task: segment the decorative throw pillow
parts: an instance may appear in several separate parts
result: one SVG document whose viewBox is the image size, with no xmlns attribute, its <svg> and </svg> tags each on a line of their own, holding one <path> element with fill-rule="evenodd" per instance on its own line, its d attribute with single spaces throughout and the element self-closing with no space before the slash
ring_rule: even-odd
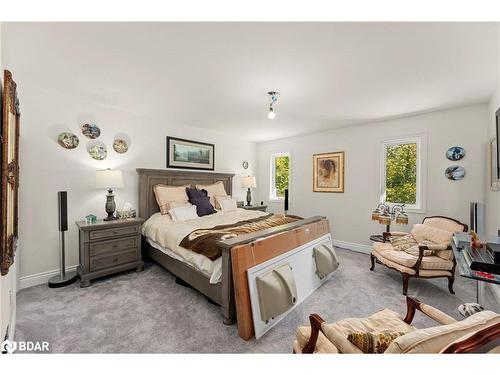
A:
<svg viewBox="0 0 500 375">
<path fill-rule="evenodd" d="M 451 232 L 437 228 L 424 224 L 415 224 L 412 229 L 411 233 L 418 243 L 425 244 L 423 243 L 444 244 L 450 244 L 454 232 Z"/>
<path fill-rule="evenodd" d="M 185 206 L 173 208 L 169 211 L 169 213 L 171 217 L 174 222 L 179 222 L 196 219 L 200 216 L 197 215 L 197 210 L 196 206 L 192 205 L 188 205 L 190 206 Z"/>
<path fill-rule="evenodd" d="M 189 200 L 199 198 L 203 198 L 208 196 L 208 192 L 204 189 L 200 190 L 196 188 L 193 188 L 187 187 L 186 190 L 187 195 Z"/>
<path fill-rule="evenodd" d="M 384 353 L 390 344 L 397 338 L 405 334 L 404 332 L 383 331 L 375 332 L 366 332 L 352 331 L 347 335 L 347 340 L 357 347 L 364 353 L 375 353 L 379 354 Z"/>
<path fill-rule="evenodd" d="M 201 198 L 197 198 L 191 199 L 191 203 L 196 206 L 196 210 L 199 217 L 204 216 L 212 214 L 216 212 L 213 206 L 212 206 L 208 197 L 199 197 Z"/>
<path fill-rule="evenodd" d="M 416 257 L 420 256 L 419 255 L 419 249 L 418 245 L 416 245 L 404 250 L 407 253 Z M 425 249 L 423 253 L 423 256 L 429 256 L 434 254 L 434 251 L 429 249 Z"/>
<path fill-rule="evenodd" d="M 414 246 L 418 245 L 417 242 L 411 234 L 407 234 L 409 235 L 391 237 L 390 242 L 394 249 L 395 250 L 400 251 L 404 251 Z"/>
<path fill-rule="evenodd" d="M 159 184 L 154 186 L 153 190 L 159 207 L 162 215 L 166 215 L 171 208 L 171 203 L 175 202 L 175 206 L 185 205 L 189 205 L 188 198 L 186 191 L 186 187 L 189 187 L 189 185 L 179 186 L 172 186 L 161 184 Z"/>
<path fill-rule="evenodd" d="M 237 208 L 237 203 L 235 199 L 224 199 L 219 201 L 221 209 L 224 212 L 228 212 L 235 211 L 239 208 Z"/>
<path fill-rule="evenodd" d="M 216 202 L 215 208 L 218 210 L 222 210 L 222 203 L 220 203 L 224 200 L 228 200 L 233 198 L 229 195 L 225 195 L 227 196 L 215 196 L 215 204 Z"/>
<path fill-rule="evenodd" d="M 227 194 L 224 187 L 224 183 L 222 181 L 218 181 L 218 182 L 208 185 L 203 185 L 197 184 L 196 187 L 197 189 L 201 190 L 203 189 L 207 191 L 210 199 L 210 204 L 211 202 L 212 206 L 216 207 L 216 204 L 215 197 L 218 197 L 227 196 Z"/>
</svg>

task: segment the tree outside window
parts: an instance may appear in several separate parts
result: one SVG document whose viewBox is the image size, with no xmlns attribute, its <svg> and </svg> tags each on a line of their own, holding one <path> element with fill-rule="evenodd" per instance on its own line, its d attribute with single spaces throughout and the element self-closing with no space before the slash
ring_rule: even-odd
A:
<svg viewBox="0 0 500 375">
<path fill-rule="evenodd" d="M 417 143 L 401 143 L 399 144 L 389 144 L 385 145 L 385 184 L 386 202 L 395 203 L 402 203 L 412 205 L 417 204 L 417 158 L 418 152 L 417 147 Z"/>
<path fill-rule="evenodd" d="M 285 193 L 285 189 L 289 189 L 290 171 L 290 155 L 287 153 L 280 153 L 271 155 L 271 179 L 270 200 L 279 200 L 284 198 Z"/>
</svg>

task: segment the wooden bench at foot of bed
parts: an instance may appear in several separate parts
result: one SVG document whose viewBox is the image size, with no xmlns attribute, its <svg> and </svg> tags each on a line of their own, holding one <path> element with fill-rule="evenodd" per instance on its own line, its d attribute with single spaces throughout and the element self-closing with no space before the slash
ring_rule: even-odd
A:
<svg viewBox="0 0 500 375">
<path fill-rule="evenodd" d="M 257 238 L 252 234 L 241 236 L 228 240 L 217 242 L 222 249 L 230 249 L 235 302 L 239 336 L 247 341 L 254 336 L 254 330 L 252 316 L 250 296 L 248 286 L 247 269 L 262 263 L 330 233 L 329 222 L 325 217 L 316 216 L 271 229 L 266 234 L 266 231 L 259 232 Z"/>
</svg>

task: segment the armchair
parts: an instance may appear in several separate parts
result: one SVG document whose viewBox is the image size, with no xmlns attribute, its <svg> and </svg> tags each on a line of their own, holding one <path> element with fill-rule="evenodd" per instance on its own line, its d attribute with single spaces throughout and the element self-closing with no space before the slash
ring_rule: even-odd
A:
<svg viewBox="0 0 500 375">
<path fill-rule="evenodd" d="M 497 352 L 500 347 L 500 315 L 491 311 L 482 311 L 471 316 L 462 321 L 458 321 L 437 309 L 423 303 L 411 296 L 406 296 L 407 308 L 406 316 L 402 318 L 388 308 L 374 314 L 367 318 L 349 318 L 333 323 L 327 323 L 317 314 L 310 315 L 310 327 L 298 327 L 293 348 L 294 353 L 310 354 L 314 353 L 341 354 L 355 353 L 360 354 L 361 350 L 347 339 L 349 332 L 353 330 L 361 330 L 365 332 L 371 332 L 387 330 L 400 332 L 404 333 L 389 344 L 383 354 L 430 353 L 464 353 L 478 351 L 483 351 Z M 411 324 L 417 310 L 440 324 L 434 327 L 423 329 L 418 329 Z"/>
<path fill-rule="evenodd" d="M 427 228 L 435 228 L 439 233 L 440 240 L 446 240 L 439 245 L 425 244 L 418 244 L 418 256 L 402 251 L 396 251 L 389 241 L 391 237 L 403 236 L 409 234 L 404 232 L 383 232 L 383 243 L 374 243 L 371 255 L 371 266 L 370 270 L 373 271 L 376 259 L 382 264 L 401 273 L 403 280 L 403 295 L 407 295 L 409 281 L 410 277 L 432 278 L 444 277 L 448 278 L 448 288 L 450 293 L 454 294 L 453 287 L 456 264 L 451 246 L 452 236 L 454 232 L 467 232 L 468 228 L 467 225 L 451 218 L 440 216 L 425 217 L 422 223 Z M 426 250 L 432 250 L 434 254 L 425 256 Z M 412 234 L 416 231 L 415 224 Z"/>
</svg>

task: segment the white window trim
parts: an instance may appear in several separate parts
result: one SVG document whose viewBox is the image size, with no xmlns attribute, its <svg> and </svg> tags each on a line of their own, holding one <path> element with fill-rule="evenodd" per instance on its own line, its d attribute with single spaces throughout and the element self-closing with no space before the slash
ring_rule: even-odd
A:
<svg viewBox="0 0 500 375">
<path fill-rule="evenodd" d="M 284 202 L 284 197 L 276 197 L 275 180 L 275 158 L 285 156 L 289 156 L 289 180 L 288 178 L 289 184 L 289 195 L 290 193 L 292 174 L 292 161 L 291 152 L 279 152 L 270 154 L 270 179 L 269 202 Z"/>
<path fill-rule="evenodd" d="M 380 166 L 380 203 L 397 204 L 400 202 L 386 202 L 386 174 L 385 151 L 386 146 L 390 145 L 406 143 L 417 143 L 417 191 L 416 204 L 413 205 L 405 204 L 405 211 L 415 213 L 426 213 L 427 193 L 427 134 L 425 133 L 402 137 L 388 139 L 381 141 Z"/>
</svg>

